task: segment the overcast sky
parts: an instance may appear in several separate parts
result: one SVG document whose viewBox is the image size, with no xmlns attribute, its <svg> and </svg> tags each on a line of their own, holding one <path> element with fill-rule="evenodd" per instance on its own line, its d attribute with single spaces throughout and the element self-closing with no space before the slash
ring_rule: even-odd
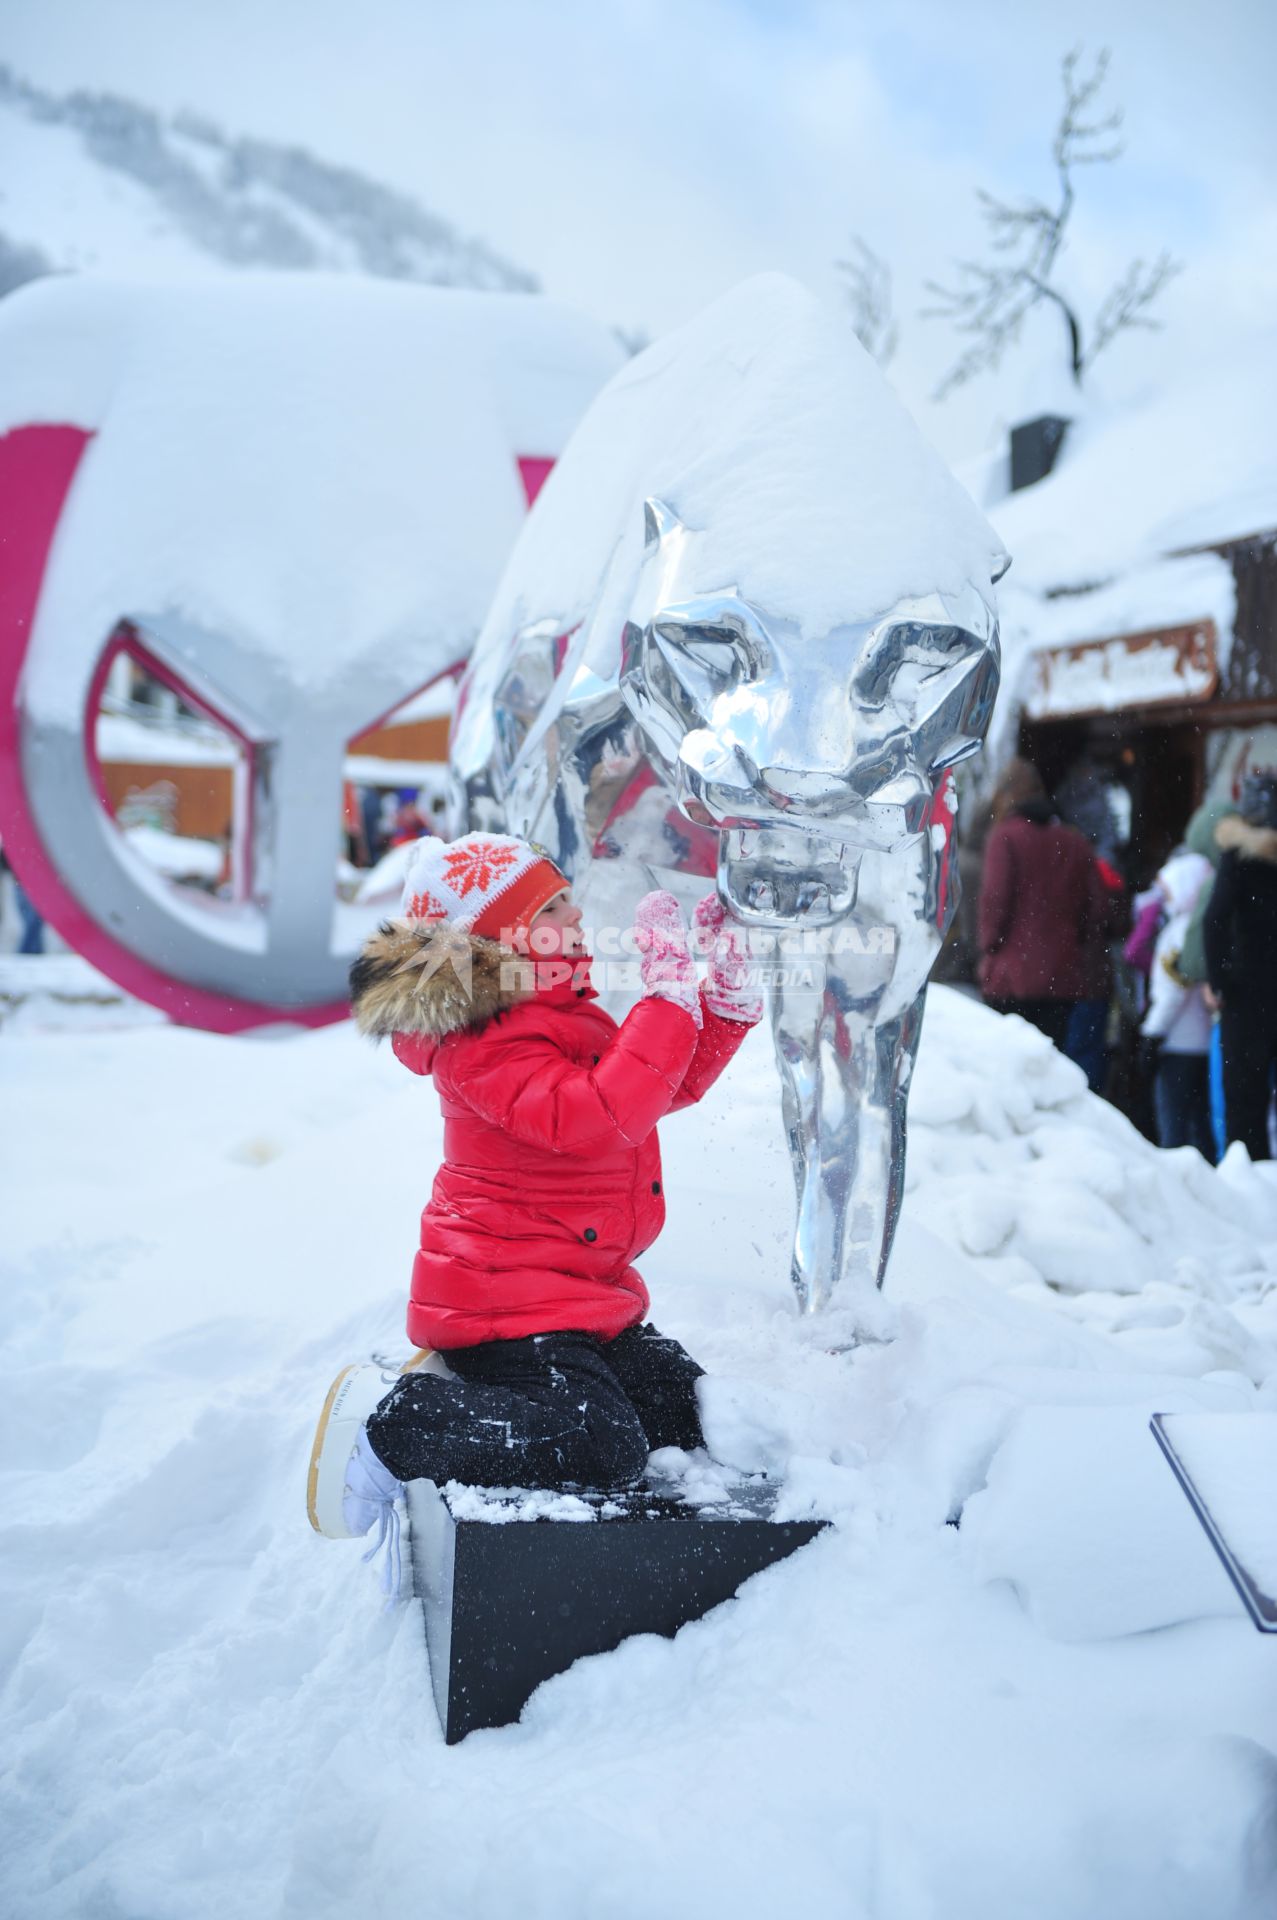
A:
<svg viewBox="0 0 1277 1920">
<path fill-rule="evenodd" d="M 938 408 L 926 398 L 954 350 L 946 327 L 916 318 L 924 279 L 981 244 L 974 190 L 1051 193 L 1049 145 L 1060 98 L 1059 59 L 1068 45 L 1113 49 L 1107 99 L 1125 108 L 1125 158 L 1082 175 L 1068 273 L 1092 305 L 1131 256 L 1171 248 L 1188 266 L 1164 300 L 1165 333 L 1133 335 L 1101 363 L 1101 384 L 1116 398 L 1147 389 L 1267 326 L 1277 305 L 1277 142 L 1271 89 L 1277 68 L 1277 7 L 1259 0 L 1077 0 L 1057 8 L 986 0 L 485 0 L 0 0 L 0 58 L 43 86 L 115 89 L 166 110 L 203 109 L 233 131 L 295 141 L 409 189 L 426 205 L 539 274 L 546 289 L 626 327 L 661 331 L 755 270 L 780 268 L 833 296 L 835 262 L 856 230 L 886 258 L 894 271 L 903 342 L 891 375 L 940 447 L 953 458 L 978 447 L 1032 395 L 1033 362 L 1057 340 L 1048 322 L 997 382 L 987 377 Z"/>
</svg>

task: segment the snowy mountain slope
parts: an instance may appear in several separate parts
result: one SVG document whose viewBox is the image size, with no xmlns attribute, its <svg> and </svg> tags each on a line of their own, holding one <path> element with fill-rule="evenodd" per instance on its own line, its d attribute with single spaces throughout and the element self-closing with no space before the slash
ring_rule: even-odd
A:
<svg viewBox="0 0 1277 1920">
<path fill-rule="evenodd" d="M 447 286 L 536 291 L 537 279 L 410 199 L 351 169 L 332 166 L 306 151 L 260 140 L 231 138 L 209 120 L 188 115 L 167 120 L 131 99 L 82 91 L 54 96 L 0 66 L 0 293 L 46 271 L 103 266 L 117 272 L 177 271 L 215 261 L 229 266 L 343 270 Z"/>
<path fill-rule="evenodd" d="M 8 1311 L 0 1337 L 0 1580 L 6 1737 L 4 1907 L 15 1914 L 336 1919 L 422 1909 L 469 1919 L 650 1920 L 801 1913 L 812 1919 L 1252 1920 L 1277 1898 L 1277 1698 L 1270 1647 L 1250 1627 L 1186 1507 L 1150 1542 L 1141 1503 L 1149 1411 L 1277 1404 L 1277 1187 L 1272 1170 L 1156 1152 L 1035 1032 L 941 989 L 932 993 L 914 1097 L 909 1193 L 880 1325 L 889 1342 L 838 1352 L 843 1320 L 798 1321 L 785 1277 L 791 1194 L 767 1040 L 755 1035 L 707 1103 L 662 1125 L 670 1221 L 643 1265 L 660 1323 L 738 1387 L 735 1400 L 789 1435 L 788 1505 L 833 1515 L 835 1530 L 670 1642 L 639 1638 L 539 1689 L 518 1725 L 445 1749 L 432 1709 L 420 1617 L 411 1603 L 382 1616 L 373 1569 L 307 1529 L 301 1495 L 309 1436 L 329 1376 L 350 1357 L 399 1344 L 411 1251 L 441 1136 L 431 1091 L 341 1026 L 311 1035 L 231 1041 L 175 1029 L 6 1031 L 0 1154 L 9 1176 L 1 1254 Z M 1081 1475 L 1080 1522 L 1053 1503 Z"/>
</svg>

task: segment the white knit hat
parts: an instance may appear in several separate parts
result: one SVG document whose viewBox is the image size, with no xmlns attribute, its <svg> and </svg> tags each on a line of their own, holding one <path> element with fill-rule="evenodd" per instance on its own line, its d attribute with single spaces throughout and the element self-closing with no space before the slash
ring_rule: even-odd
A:
<svg viewBox="0 0 1277 1920">
<path fill-rule="evenodd" d="M 411 920 L 436 920 L 484 937 L 500 939 L 503 933 L 529 926 L 534 915 L 570 882 L 541 850 L 520 839 L 502 834 L 472 833 L 450 842 L 431 836 L 417 841 L 408 867 L 401 904 L 401 917 Z"/>
</svg>

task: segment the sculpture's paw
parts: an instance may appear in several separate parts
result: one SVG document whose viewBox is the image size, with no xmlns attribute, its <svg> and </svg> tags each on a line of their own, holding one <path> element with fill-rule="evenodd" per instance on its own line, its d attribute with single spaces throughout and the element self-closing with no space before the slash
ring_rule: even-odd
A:
<svg viewBox="0 0 1277 1920">
<path fill-rule="evenodd" d="M 808 1315 L 798 1324 L 797 1336 L 803 1345 L 824 1353 L 851 1353 L 863 1348 L 889 1344 L 901 1333 L 901 1320 L 898 1305 L 878 1292 L 855 1292 L 857 1296 L 850 1305 L 831 1303 Z"/>
</svg>

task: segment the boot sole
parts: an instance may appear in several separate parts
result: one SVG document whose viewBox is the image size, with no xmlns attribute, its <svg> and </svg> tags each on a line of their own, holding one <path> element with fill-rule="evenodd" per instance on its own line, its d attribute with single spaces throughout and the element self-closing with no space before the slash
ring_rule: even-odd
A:
<svg viewBox="0 0 1277 1920">
<path fill-rule="evenodd" d="M 307 1478 L 307 1513 L 312 1528 L 325 1537 L 331 1537 L 321 1523 L 318 1512 L 318 1484 L 320 1460 L 329 1423 L 343 1383 L 359 1369 L 361 1363 L 352 1363 L 341 1370 L 330 1386 L 317 1426 L 312 1447 Z"/>
<path fill-rule="evenodd" d="M 320 1515 L 319 1489 L 321 1462 L 331 1421 L 341 1415 L 346 1385 L 354 1376 L 370 1370 L 368 1362 L 354 1362 L 342 1369 L 330 1386 L 314 1435 L 307 1474 L 307 1515 L 313 1529 L 325 1538 L 352 1538 L 344 1529 L 339 1532 L 323 1524 Z M 446 1371 L 440 1358 L 432 1349 L 419 1349 L 397 1370 L 400 1377 L 415 1371 Z M 376 1397 L 380 1399 L 393 1383 L 395 1373 L 384 1370 L 379 1374 L 383 1392 Z M 352 1427 L 350 1444 L 354 1444 L 355 1433 Z"/>
</svg>

